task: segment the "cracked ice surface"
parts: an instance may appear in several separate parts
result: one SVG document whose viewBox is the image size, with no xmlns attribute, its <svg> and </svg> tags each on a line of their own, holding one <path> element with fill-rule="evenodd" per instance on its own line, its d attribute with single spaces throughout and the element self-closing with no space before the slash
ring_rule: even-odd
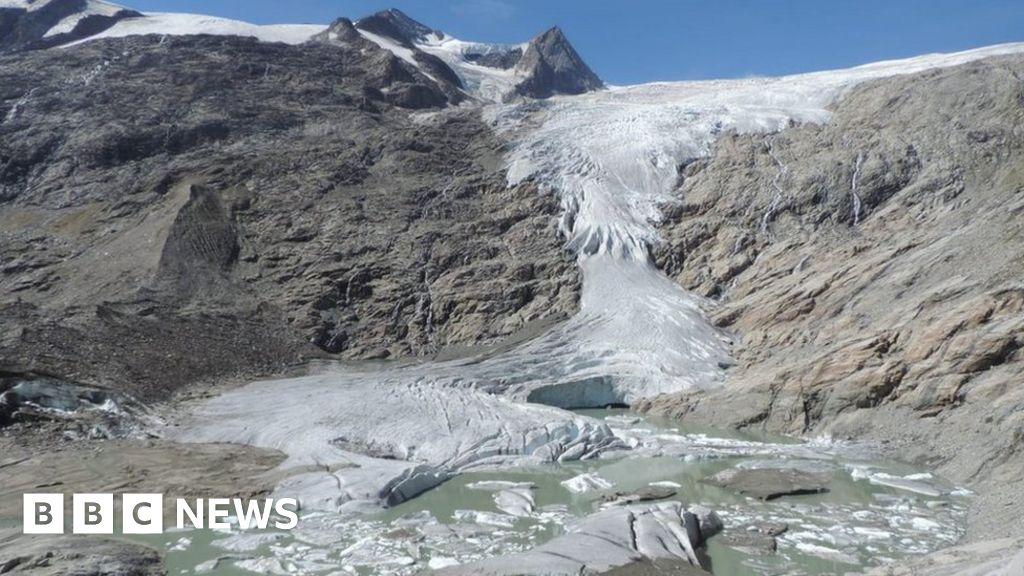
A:
<svg viewBox="0 0 1024 576">
<path fill-rule="evenodd" d="M 254 383 L 226 393 L 202 404 L 179 426 L 167 432 L 170 438 L 191 442 L 228 442 L 278 449 L 289 456 L 280 468 L 294 472 L 277 487 L 279 495 L 299 498 L 303 508 L 331 509 L 346 506 L 398 504 L 448 479 L 451 475 L 476 469 L 591 458 L 605 450 L 619 448 L 621 443 L 603 422 L 554 408 L 512 402 L 506 398 L 462 388 L 382 382 L 367 377 L 341 381 L 333 375 Z"/>
</svg>

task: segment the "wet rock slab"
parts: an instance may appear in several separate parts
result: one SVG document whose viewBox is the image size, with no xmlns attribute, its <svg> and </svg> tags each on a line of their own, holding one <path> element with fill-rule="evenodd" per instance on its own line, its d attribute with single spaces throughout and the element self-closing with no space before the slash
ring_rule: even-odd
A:
<svg viewBox="0 0 1024 576">
<path fill-rule="evenodd" d="M 157 576 L 165 574 L 160 553 L 146 546 L 94 537 L 74 536 L 30 536 L 9 534 L 5 531 L 0 531 L 0 573 L 5 574 L 44 576 L 53 576 L 71 574 L 141 576 Z"/>
<path fill-rule="evenodd" d="M 678 491 L 674 487 L 662 485 L 649 485 L 633 491 L 617 491 L 613 493 L 602 496 L 602 500 L 605 506 L 614 506 L 667 499 L 675 495 Z"/>
<path fill-rule="evenodd" d="M 742 552 L 753 555 L 770 554 L 776 553 L 778 545 L 776 537 L 788 531 L 788 525 L 783 523 L 764 523 L 762 524 L 750 525 L 739 529 L 727 531 L 722 537 L 726 545 Z"/>
<path fill-rule="evenodd" d="M 704 479 L 705 483 L 724 488 L 765 501 L 773 500 L 784 496 L 816 494 L 828 492 L 828 486 L 831 478 L 830 474 L 786 467 L 766 468 L 733 468 L 722 471 Z"/>
</svg>

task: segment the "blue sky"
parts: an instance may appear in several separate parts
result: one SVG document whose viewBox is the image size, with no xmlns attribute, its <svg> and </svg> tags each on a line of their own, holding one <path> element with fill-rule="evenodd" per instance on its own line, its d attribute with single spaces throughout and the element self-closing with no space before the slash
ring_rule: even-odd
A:
<svg viewBox="0 0 1024 576">
<path fill-rule="evenodd" d="M 355 0 L 119 0 L 124 4 L 143 11 L 195 12 L 236 18 L 258 23 L 328 22 L 343 14 L 354 19 L 383 8 L 397 7 L 424 23 L 464 39 L 501 42 L 520 42 L 554 24 L 560 25 L 589 64 L 609 83 L 624 84 L 660 80 L 708 79 L 759 75 L 774 75 L 842 67 L 931 52 L 953 51 L 1003 42 L 1024 41 L 1024 0 L 597 0 L 453 0 L 447 1 Z"/>
</svg>

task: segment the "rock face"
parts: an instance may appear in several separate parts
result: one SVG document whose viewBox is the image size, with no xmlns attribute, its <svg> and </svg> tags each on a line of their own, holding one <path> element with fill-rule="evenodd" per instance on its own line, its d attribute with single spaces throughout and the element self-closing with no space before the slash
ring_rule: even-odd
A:
<svg viewBox="0 0 1024 576">
<path fill-rule="evenodd" d="M 1019 79 L 1024 67 L 1021 57 L 1006 57 L 863 84 L 841 98 L 827 124 L 793 126 L 770 136 L 722 135 L 709 159 L 688 164 L 661 231 L 666 241 L 654 251 L 659 265 L 685 287 L 720 300 L 715 322 L 737 334 L 737 362 L 724 389 L 710 393 L 679 394 L 645 403 L 644 408 L 697 421 L 806 434 L 827 433 L 885 439 L 906 458 L 945 462 L 942 472 L 964 481 L 985 470 L 999 469 L 1000 483 L 1019 481 L 1024 470 L 1019 454 L 1024 404 L 1022 338 L 1024 326 L 1024 174 L 1020 169 L 1024 147 L 1024 103 Z"/>
<path fill-rule="evenodd" d="M 553 27 L 530 41 L 528 46 L 516 66 L 516 70 L 526 78 L 514 87 L 517 94 L 535 98 L 545 98 L 557 94 L 578 94 L 602 88 L 604 84 L 590 69 L 568 41 L 559 27 Z"/>
<path fill-rule="evenodd" d="M 144 36 L 94 41 L 59 51 L 30 51 L 0 57 L 0 270 L 1 358 L 9 372 L 39 372 L 155 398 L 196 379 L 271 372 L 309 357 L 376 358 L 423 355 L 489 343 L 568 315 L 577 307 L 578 275 L 554 228 L 559 202 L 530 183 L 507 188 L 501 165 L 501 145 L 471 110 L 442 110 L 449 97 L 421 71 L 354 33 L 350 23 L 340 20 L 324 38 L 298 47 L 227 36 Z M 432 115 L 412 116 L 409 111 L 427 106 Z"/>
<path fill-rule="evenodd" d="M 689 573 L 679 565 L 694 568 L 694 573 L 701 573 L 697 550 L 714 533 L 703 533 L 697 515 L 688 511 L 677 501 L 649 506 L 617 507 L 594 514 L 584 519 L 565 534 L 543 545 L 526 552 L 438 570 L 439 575 L 519 576 L 540 575 L 551 576 L 606 573 L 618 568 L 631 567 L 638 563 L 652 574 L 670 574 Z M 673 563 L 671 569 L 659 570 L 656 563 L 664 561 Z"/>
</svg>

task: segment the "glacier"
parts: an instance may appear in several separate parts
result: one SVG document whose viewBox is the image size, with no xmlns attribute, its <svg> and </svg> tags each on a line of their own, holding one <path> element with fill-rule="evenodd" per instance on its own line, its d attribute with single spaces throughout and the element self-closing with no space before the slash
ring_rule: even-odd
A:
<svg viewBox="0 0 1024 576">
<path fill-rule="evenodd" d="M 578 96 L 484 104 L 483 114 L 512 146 L 508 158 L 509 185 L 531 178 L 561 198 L 564 213 L 559 227 L 582 272 L 583 284 L 579 312 L 568 321 L 515 348 L 489 356 L 368 369 L 328 364 L 313 376 L 254 383 L 227 392 L 200 405 L 169 436 L 182 441 L 243 443 L 278 449 L 288 455 L 279 491 L 300 499 L 307 509 L 371 509 L 398 503 L 467 470 L 596 457 L 625 448 L 625 443 L 601 422 L 563 410 L 626 404 L 663 393 L 723 386 L 729 338 L 709 323 L 705 311 L 713 304 L 681 288 L 655 268 L 648 253 L 657 240 L 659 206 L 671 200 L 683 163 L 708 155 L 716 137 L 727 130 L 770 135 L 795 122 L 828 122 L 828 105 L 860 82 L 1024 50 L 1022 43 L 947 55 L 934 55 L 835 71 L 776 78 L 667 83 L 611 88 Z"/>
</svg>

